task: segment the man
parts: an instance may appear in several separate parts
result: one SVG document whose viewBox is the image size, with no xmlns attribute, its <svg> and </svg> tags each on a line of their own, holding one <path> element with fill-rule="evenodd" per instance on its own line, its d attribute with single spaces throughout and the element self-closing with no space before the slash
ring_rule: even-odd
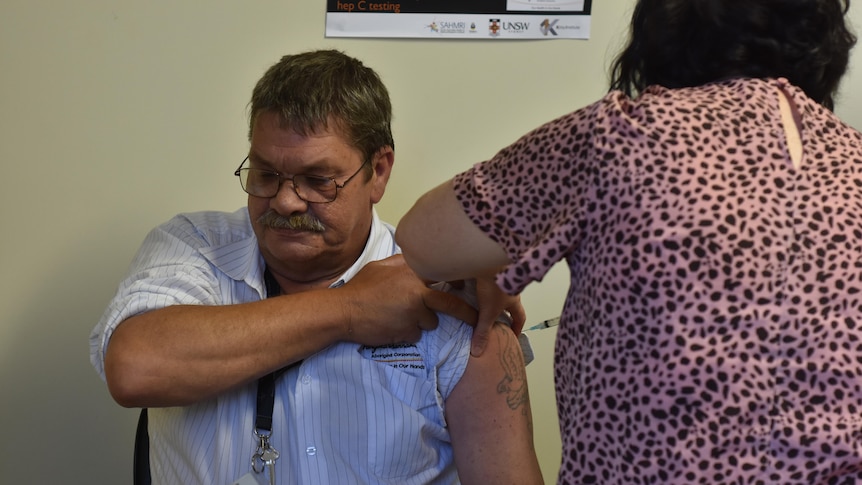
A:
<svg viewBox="0 0 862 485">
<path fill-rule="evenodd" d="M 541 483 L 533 446 L 523 358 L 513 332 L 497 324 L 480 357 L 470 356 L 470 327 L 436 309 L 473 321 L 472 310 L 452 295 L 430 289 L 405 266 L 393 238 L 393 228 L 379 220 L 373 207 L 383 196 L 394 161 L 390 98 L 378 76 L 358 61 L 336 51 L 317 51 L 286 57 L 269 69 L 254 89 L 250 112 L 250 153 L 235 172 L 248 195 L 248 207 L 233 213 L 210 212 L 180 215 L 149 233 L 109 308 L 91 335 L 91 358 L 118 404 L 149 409 L 150 465 L 154 483 L 227 484 L 265 476 L 274 483 L 458 483 Z"/>
</svg>

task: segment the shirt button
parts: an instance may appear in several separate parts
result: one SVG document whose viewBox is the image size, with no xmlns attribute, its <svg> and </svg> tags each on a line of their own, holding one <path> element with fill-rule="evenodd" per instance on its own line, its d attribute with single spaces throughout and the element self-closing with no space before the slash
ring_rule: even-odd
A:
<svg viewBox="0 0 862 485">
<path fill-rule="evenodd" d="M 309 375 L 304 375 L 302 378 L 302 383 L 305 384 L 309 384 L 311 381 L 311 376 Z"/>
<path fill-rule="evenodd" d="M 306 450 L 307 455 L 312 456 L 316 455 L 316 451 L 317 451 L 315 446 L 308 446 Z"/>
</svg>

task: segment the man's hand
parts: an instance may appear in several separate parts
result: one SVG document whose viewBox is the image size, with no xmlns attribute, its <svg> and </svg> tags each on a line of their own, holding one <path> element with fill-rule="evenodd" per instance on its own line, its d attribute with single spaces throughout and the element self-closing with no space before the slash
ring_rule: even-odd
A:
<svg viewBox="0 0 862 485">
<path fill-rule="evenodd" d="M 421 339 L 421 331 L 435 329 L 438 324 L 436 312 L 445 313 L 471 324 L 477 324 L 477 311 L 455 295 L 429 288 L 427 282 L 422 280 L 409 268 L 400 254 L 385 259 L 368 264 L 347 283 L 337 290 L 347 298 L 349 310 L 344 319 L 348 322 L 347 340 L 370 346 L 377 346 L 403 342 L 415 342 Z M 485 333 L 490 331 L 489 323 Z"/>
</svg>

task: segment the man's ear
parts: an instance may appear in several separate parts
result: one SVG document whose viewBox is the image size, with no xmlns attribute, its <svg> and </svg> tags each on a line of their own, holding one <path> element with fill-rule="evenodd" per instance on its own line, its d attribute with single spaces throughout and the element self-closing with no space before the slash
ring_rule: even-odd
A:
<svg viewBox="0 0 862 485">
<path fill-rule="evenodd" d="M 373 172 L 371 181 L 372 185 L 372 203 L 377 203 L 383 197 L 394 163 L 394 151 L 391 147 L 387 146 L 382 148 L 374 155 L 371 163 Z"/>
</svg>

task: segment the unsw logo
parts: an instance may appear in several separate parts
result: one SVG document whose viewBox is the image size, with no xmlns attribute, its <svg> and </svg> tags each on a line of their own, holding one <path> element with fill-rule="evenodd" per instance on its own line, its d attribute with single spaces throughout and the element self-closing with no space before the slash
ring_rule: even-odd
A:
<svg viewBox="0 0 862 485">
<path fill-rule="evenodd" d="M 503 31 L 514 34 L 519 34 L 528 31 L 531 23 L 522 21 L 511 21 L 501 22 L 501 19 L 493 18 L 489 20 L 489 35 L 493 37 L 498 37 Z M 548 24 L 552 27 L 553 27 L 553 24 Z M 553 35 L 556 35 L 555 31 Z"/>
</svg>

